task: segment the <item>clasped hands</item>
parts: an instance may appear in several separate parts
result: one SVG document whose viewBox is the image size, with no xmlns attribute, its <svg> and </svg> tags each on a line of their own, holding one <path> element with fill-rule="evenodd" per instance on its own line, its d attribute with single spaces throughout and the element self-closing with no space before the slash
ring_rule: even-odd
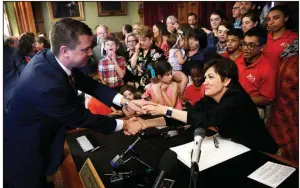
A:
<svg viewBox="0 0 300 188">
<path fill-rule="evenodd" d="M 137 112 L 139 112 L 143 114 L 160 115 L 164 114 L 164 109 L 165 111 L 167 107 L 154 103 L 150 101 L 142 100 L 133 100 L 129 102 L 128 107 Z M 141 118 L 137 117 L 133 117 L 128 120 L 124 120 L 123 128 L 125 136 L 126 135 L 133 135 L 137 134 L 143 130 L 147 128 L 148 128 L 147 123 L 146 121 Z"/>
</svg>

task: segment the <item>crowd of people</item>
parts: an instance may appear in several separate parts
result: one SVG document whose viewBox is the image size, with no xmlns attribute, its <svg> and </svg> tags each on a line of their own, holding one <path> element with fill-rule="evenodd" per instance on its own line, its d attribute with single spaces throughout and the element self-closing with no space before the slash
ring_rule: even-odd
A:
<svg viewBox="0 0 300 188">
<path fill-rule="evenodd" d="M 189 13 L 186 24 L 179 24 L 177 18 L 170 14 L 164 23 L 158 22 L 151 27 L 141 24 L 123 25 L 120 32 L 111 33 L 106 25 L 97 25 L 94 35 L 88 26 L 81 22 L 70 19 L 62 19 L 54 24 L 49 34 L 49 43 L 46 34 L 41 33 L 35 38 L 33 33 L 27 32 L 17 37 L 10 37 L 4 41 L 4 121 L 8 126 L 4 127 L 5 149 L 4 159 L 23 168 L 27 168 L 38 160 L 42 163 L 32 171 L 34 177 L 30 177 L 21 172 L 16 173 L 6 168 L 8 179 L 4 179 L 8 184 L 25 187 L 27 179 L 31 178 L 33 185 L 42 186 L 45 181 L 38 178 L 42 175 L 47 175 L 54 172 L 61 158 L 44 149 L 33 152 L 16 144 L 21 141 L 32 144 L 33 148 L 39 148 L 39 142 L 51 147 L 52 152 L 61 147 L 66 127 L 86 127 L 107 133 L 123 129 L 126 135 L 136 134 L 144 128 L 167 125 L 169 121 L 186 123 L 204 127 L 215 126 L 223 137 L 227 137 L 253 148 L 274 153 L 279 151 L 277 145 L 267 132 L 263 122 L 268 119 L 267 111 L 275 96 L 276 73 L 280 65 L 283 51 L 298 39 L 298 34 L 288 29 L 289 11 L 285 5 L 277 5 L 270 8 L 263 19 L 257 11 L 254 2 L 235 2 L 232 9 L 232 16 L 235 20 L 231 24 L 221 11 L 213 11 L 210 16 L 210 28 L 202 27 L 195 13 Z M 145 120 L 134 117 L 128 120 L 113 120 L 107 117 L 130 117 L 144 113 L 155 115 L 163 115 L 167 117 Z M 27 155 L 34 159 L 26 162 L 14 158 L 21 155 Z M 33 136 L 28 139 L 15 131 Z M 39 151 L 45 154 L 50 153 L 51 157 L 40 156 Z M 20 176 L 17 182 L 12 181 L 15 176 Z M 253 140 L 251 133 L 255 134 L 257 139 Z M 11 150 L 17 146 L 21 151 Z M 107 124 L 101 128 L 98 123 Z M 30 129 L 27 125 L 33 125 Z"/>
</svg>

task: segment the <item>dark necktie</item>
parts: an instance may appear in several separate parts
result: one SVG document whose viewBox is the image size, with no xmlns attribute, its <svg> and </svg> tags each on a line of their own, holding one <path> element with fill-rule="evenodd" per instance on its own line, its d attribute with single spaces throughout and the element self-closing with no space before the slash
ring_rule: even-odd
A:
<svg viewBox="0 0 300 188">
<path fill-rule="evenodd" d="M 75 79 L 72 73 L 70 76 L 68 76 L 70 84 L 71 84 L 74 91 L 76 93 Z"/>
</svg>

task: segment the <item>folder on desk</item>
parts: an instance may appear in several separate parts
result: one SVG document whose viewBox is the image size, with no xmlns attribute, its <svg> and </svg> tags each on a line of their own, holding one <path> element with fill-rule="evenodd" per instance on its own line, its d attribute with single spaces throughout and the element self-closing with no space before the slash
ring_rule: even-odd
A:
<svg viewBox="0 0 300 188">
<path fill-rule="evenodd" d="M 218 135 L 216 138 L 217 139 L 219 143 L 219 147 L 217 149 L 215 146 L 213 137 L 205 137 L 202 143 L 201 148 L 201 155 L 200 160 L 198 164 L 199 168 L 199 171 L 201 171 L 216 165 L 230 159 L 234 157 L 242 154 L 251 150 L 245 146 L 234 142 L 228 139 L 225 139 Z M 177 158 L 186 165 L 190 168 L 191 166 L 191 154 L 193 146 L 193 142 L 191 142 L 186 144 L 171 148 L 170 149 L 177 153 Z"/>
</svg>

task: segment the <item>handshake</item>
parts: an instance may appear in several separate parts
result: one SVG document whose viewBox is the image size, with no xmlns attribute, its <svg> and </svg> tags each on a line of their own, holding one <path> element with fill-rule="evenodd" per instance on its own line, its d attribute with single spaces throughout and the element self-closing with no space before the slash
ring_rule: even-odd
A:
<svg viewBox="0 0 300 188">
<path fill-rule="evenodd" d="M 148 101 L 141 99 L 143 100 L 133 100 L 129 102 L 128 107 L 133 110 L 142 114 L 160 115 L 164 115 L 168 107 L 154 103 L 150 101 Z M 138 117 L 133 117 L 128 120 L 124 120 L 123 128 L 125 136 L 126 135 L 134 135 L 149 127 L 148 121 Z"/>
</svg>

